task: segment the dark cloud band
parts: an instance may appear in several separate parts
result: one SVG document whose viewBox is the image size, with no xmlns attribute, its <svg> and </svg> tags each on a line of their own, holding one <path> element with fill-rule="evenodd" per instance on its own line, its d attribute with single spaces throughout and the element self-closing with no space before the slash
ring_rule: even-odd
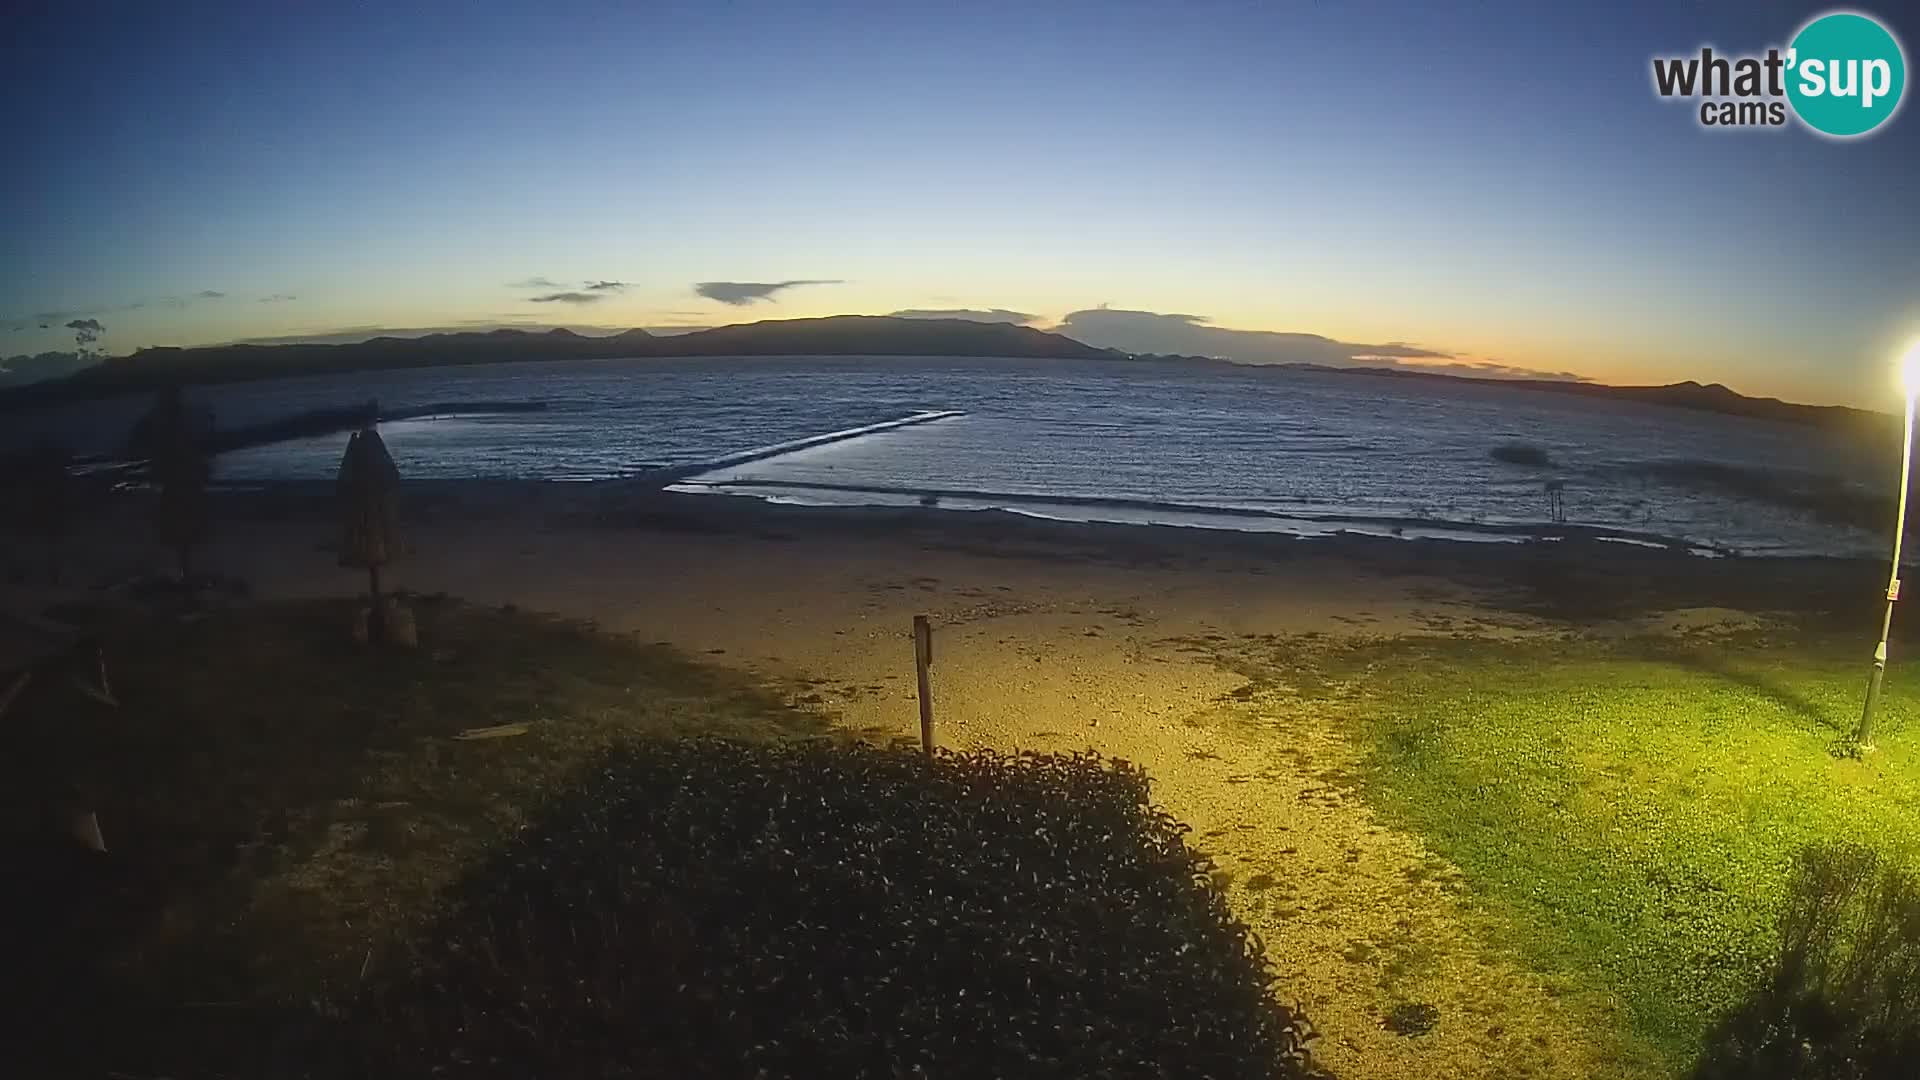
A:
<svg viewBox="0 0 1920 1080">
<path fill-rule="evenodd" d="M 1028 313 L 996 308 L 995 309 L 907 309 L 892 312 L 890 317 L 933 320 L 950 319 L 990 323 L 1002 323 L 1025 325 L 1035 322 L 1040 316 Z"/>
<path fill-rule="evenodd" d="M 1316 334 L 1232 329 L 1213 326 L 1205 316 L 1118 309 L 1103 307 L 1070 312 L 1053 330 L 1088 344 L 1130 352 L 1206 356 L 1248 364 L 1312 364 L 1341 367 L 1368 366 L 1486 377 L 1565 379 L 1568 373 L 1538 371 L 1496 362 L 1462 359 L 1455 354 L 1400 342 L 1377 344 L 1344 342 Z"/>
<path fill-rule="evenodd" d="M 694 291 L 704 297 L 722 303 L 737 306 L 745 306 L 758 301 L 771 300 L 775 294 L 783 290 L 799 286 L 842 284 L 839 279 L 796 279 L 773 283 L 737 282 L 707 282 L 695 283 Z"/>
</svg>

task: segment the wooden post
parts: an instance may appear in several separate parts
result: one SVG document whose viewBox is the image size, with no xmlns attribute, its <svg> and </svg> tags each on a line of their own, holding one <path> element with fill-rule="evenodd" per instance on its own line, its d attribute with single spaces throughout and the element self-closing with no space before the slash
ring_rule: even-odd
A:
<svg viewBox="0 0 1920 1080">
<path fill-rule="evenodd" d="M 931 697 L 929 669 L 932 663 L 932 634 L 929 619 L 923 615 L 915 615 L 913 622 L 917 682 L 923 752 L 932 756 L 934 745 L 933 711 Z"/>
<path fill-rule="evenodd" d="M 118 707 L 119 703 L 113 695 L 106 662 L 104 647 L 96 640 L 84 640 L 74 647 L 73 655 L 88 661 L 95 681 L 90 683 L 80 672 L 73 674 L 70 681 L 73 687 L 85 696 L 111 707 Z"/>
<path fill-rule="evenodd" d="M 17 675 L 5 689 L 0 691 L 0 717 L 4 715 L 16 699 L 31 681 L 32 673 L 32 668 L 26 668 L 19 671 Z"/>
<path fill-rule="evenodd" d="M 98 696 L 104 703 L 112 705 L 118 704 L 112 693 L 104 647 L 98 641 L 91 644 L 96 672 Z"/>
</svg>

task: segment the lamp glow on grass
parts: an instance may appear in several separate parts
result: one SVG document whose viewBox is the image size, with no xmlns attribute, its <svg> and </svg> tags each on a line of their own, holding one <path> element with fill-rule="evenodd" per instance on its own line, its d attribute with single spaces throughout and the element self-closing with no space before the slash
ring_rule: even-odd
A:
<svg viewBox="0 0 1920 1080">
<path fill-rule="evenodd" d="M 1661 1062 L 1658 1071 L 1683 1072 L 1699 1057 L 1712 1026 L 1760 988 L 1778 945 L 1777 925 L 1795 862 L 1810 845 L 1857 841 L 1909 865 L 1920 855 L 1920 729 L 1914 697 L 1895 689 L 1882 700 L 1879 753 L 1858 761 L 1829 753 L 1851 728 L 1858 709 L 1857 640 L 1798 637 L 1790 641 L 1754 638 L 1692 642 L 1650 638 L 1521 642 L 1416 637 L 1344 644 L 1325 640 L 1247 641 L 1218 655 L 1222 665 L 1248 676 L 1268 712 L 1298 687 L 1293 707 L 1336 717 L 1367 752 L 1358 784 L 1387 821 L 1418 836 L 1459 868 L 1488 913 L 1486 931 L 1602 1014 L 1617 1014 L 1622 1055 Z M 1920 663 L 1896 663 L 1889 689 L 1920 683 Z"/>
</svg>

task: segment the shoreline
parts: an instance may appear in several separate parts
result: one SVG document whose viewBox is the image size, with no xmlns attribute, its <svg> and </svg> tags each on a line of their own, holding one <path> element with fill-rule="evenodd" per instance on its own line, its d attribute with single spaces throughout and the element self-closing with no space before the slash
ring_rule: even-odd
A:
<svg viewBox="0 0 1920 1080">
<path fill-rule="evenodd" d="M 841 484 L 725 477 L 727 468 L 878 431 L 947 419 L 964 413 L 933 412 L 745 451 L 714 460 L 652 467 L 624 476 L 537 477 L 485 477 L 402 479 L 400 489 L 437 503 L 457 502 L 472 508 L 483 508 L 496 491 L 513 490 L 517 500 L 545 507 L 593 502 L 636 507 L 672 498 L 755 505 L 778 513 L 846 514 L 891 520 L 937 512 L 952 517 L 1013 518 L 1078 526 L 1269 536 L 1278 541 L 1432 543 L 1492 547 L 1636 548 L 1678 555 L 1697 561 L 1740 560 L 1785 563 L 1885 564 L 1882 554 L 1833 554 L 1800 548 L 1754 549 L 1676 535 L 1583 522 L 1477 521 L 1387 513 L 1283 511 L 1236 505 L 1212 505 L 1116 496 L 1058 495 L 917 486 Z M 312 501 L 332 497 L 332 479 L 274 478 L 223 481 L 216 476 L 208 490 L 227 503 Z M 742 510 L 716 510 L 695 515 L 725 521 L 739 520 Z M 113 478 L 128 465 L 95 468 L 92 475 Z M 1903 561 L 1903 568 L 1920 563 L 1918 556 Z"/>
<path fill-rule="evenodd" d="M 1168 525 L 1058 520 L 1007 510 L 956 511 L 918 506 L 807 506 L 663 490 L 650 481 L 415 480 L 400 485 L 399 522 L 407 554 L 389 568 L 394 585 L 599 618 L 624 594 L 650 591 L 649 566 L 693 565 L 707 588 L 732 596 L 773 575 L 831 575 L 817 587 L 896 574 L 910 580 L 933 575 L 948 560 L 1037 569 L 1049 587 L 1097 572 L 1105 589 L 1141 580 L 1243 581 L 1274 606 L 1296 593 L 1313 597 L 1289 626 L 1333 634 L 1351 634 L 1374 596 L 1397 592 L 1406 615 L 1380 632 L 1418 632 L 1418 591 L 1449 592 L 1475 610 L 1549 621 L 1566 633 L 1672 610 L 1705 609 L 1763 615 L 1868 633 L 1884 602 L 1886 564 L 1880 560 L 1817 555 L 1703 558 L 1680 551 L 1593 539 L 1499 542 L 1341 532 L 1319 537 Z M 357 589 L 357 579 L 333 565 L 336 523 L 332 483 L 302 480 L 218 493 L 207 567 L 252 583 L 264 594 L 339 595 Z M 152 538 L 141 493 L 116 494 L 112 516 L 93 531 L 95 582 L 167 575 L 172 561 Z M 752 571 L 744 580 L 730 580 L 721 571 L 736 563 Z M 572 582 L 560 596 L 545 583 L 556 577 Z"/>
<path fill-rule="evenodd" d="M 1204 505 L 1112 496 L 1046 495 L 903 486 L 839 485 L 760 479 L 701 481 L 697 474 L 668 487 L 674 493 L 757 499 L 767 504 L 837 508 L 890 507 L 899 503 L 829 503 L 780 498 L 777 492 L 840 492 L 916 499 L 922 507 L 971 513 L 996 512 L 1076 523 L 1279 534 L 1306 541 L 1341 536 L 1379 536 L 1360 529 L 1386 529 L 1391 539 L 1422 539 L 1488 543 L 1614 540 L 1708 557 L 1737 556 L 1735 549 L 1663 534 L 1578 523 L 1477 522 L 1399 515 L 1368 515 L 1352 513 L 1291 513 L 1228 505 Z M 1185 515 L 1189 521 L 1124 521 L 1107 518 L 1069 518 L 1040 512 L 1019 510 L 1020 506 L 1107 509 Z M 1272 525 L 1263 529 L 1210 523 L 1213 519 Z M 945 507 L 926 502 L 930 500 L 952 500 Z M 1402 536 L 1409 529 L 1426 535 Z"/>
<path fill-rule="evenodd" d="M 1270 517 L 1330 524 L 1394 524 L 1499 536 L 1501 540 L 1429 535 L 1394 536 L 1343 529 L 1310 535 L 1176 523 L 1058 518 L 1004 507 L 956 509 L 941 505 L 827 504 L 774 501 L 715 488 L 698 492 L 678 490 L 670 468 L 627 478 L 568 481 L 498 478 L 401 480 L 402 513 L 410 505 L 490 519 L 530 512 L 606 527 L 644 527 L 663 524 L 743 532 L 778 523 L 832 534 L 869 535 L 897 530 L 916 536 L 1018 536 L 1091 542 L 1115 550 L 1184 548 L 1266 554 L 1308 552 L 1377 557 L 1385 564 L 1440 561 L 1470 566 L 1512 560 L 1516 552 L 1525 552 L 1531 561 L 1551 561 L 1559 552 L 1571 559 L 1607 559 L 1631 568 L 1725 565 L 1774 566 L 1787 571 L 1877 568 L 1884 575 L 1885 558 L 1816 554 L 1698 556 L 1692 552 L 1717 549 L 1680 539 L 1590 525 L 1474 525 L 1431 519 L 1329 514 L 1311 517 L 1217 507 L 1177 507 L 1232 517 Z M 335 486 L 331 480 L 284 480 L 215 486 L 219 512 L 247 517 L 264 513 L 323 512 L 331 509 Z M 1043 496 L 1013 496 L 1041 503 L 1104 505 L 1130 501 Z"/>
<path fill-rule="evenodd" d="M 1705 607 L 1873 622 L 1884 599 L 1886 564 L 1882 559 L 1819 555 L 1701 557 L 1681 549 L 1622 542 L 1568 531 L 1564 539 L 1395 536 L 1340 530 L 1317 536 L 1168 524 L 1059 519 L 1007 509 L 957 510 L 923 506 L 814 506 L 671 490 L 651 477 L 564 483 L 508 479 L 402 480 L 399 491 L 400 531 L 413 553 L 393 564 L 397 585 L 431 571 L 432 560 L 450 548 L 478 567 L 491 550 L 518 552 L 530 536 L 565 537 L 602 546 L 630 537 L 650 550 L 701 535 L 766 546 L 779 555 L 838 547 L 886 561 L 939 552 L 1058 565 L 1081 563 L 1150 571 L 1197 570 L 1292 581 L 1331 574 L 1343 581 L 1427 577 L 1470 592 L 1487 604 L 1577 623 L 1669 608 Z M 333 482 L 315 480 L 252 484 L 213 491 L 214 522 L 205 564 L 212 570 L 230 563 L 239 579 L 298 580 L 301 595 L 312 595 L 330 579 L 345 592 L 353 582 L 331 566 L 336 526 Z M 147 516 L 152 493 L 133 489 L 105 493 L 69 539 L 76 581 L 86 587 L 168 574 L 171 560 L 158 544 Z M 0 535 L 16 571 L 37 564 L 27 537 Z M 306 553 L 284 561 L 271 557 L 291 545 Z M 499 560 L 522 574 L 530 570 L 518 556 Z"/>
</svg>

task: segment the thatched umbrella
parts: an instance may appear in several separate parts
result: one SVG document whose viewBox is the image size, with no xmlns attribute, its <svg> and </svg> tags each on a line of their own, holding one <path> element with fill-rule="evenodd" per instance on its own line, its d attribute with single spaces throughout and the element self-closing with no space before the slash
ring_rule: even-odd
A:
<svg viewBox="0 0 1920 1080">
<path fill-rule="evenodd" d="M 396 519 L 396 501 L 399 473 L 372 421 L 351 436 L 339 469 L 337 489 L 343 529 L 340 557 L 340 565 L 367 569 L 371 607 L 368 619 L 368 639 L 373 642 L 384 637 L 384 619 L 379 570 L 398 553 L 399 541 Z"/>
</svg>

